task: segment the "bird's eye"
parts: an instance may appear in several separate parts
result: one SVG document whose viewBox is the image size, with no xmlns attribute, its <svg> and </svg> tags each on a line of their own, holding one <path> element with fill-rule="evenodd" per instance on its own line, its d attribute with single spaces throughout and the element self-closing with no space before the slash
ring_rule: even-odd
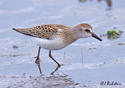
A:
<svg viewBox="0 0 125 88">
<path fill-rule="evenodd" d="M 90 30 L 88 29 L 84 30 L 87 32 L 90 32 Z"/>
</svg>

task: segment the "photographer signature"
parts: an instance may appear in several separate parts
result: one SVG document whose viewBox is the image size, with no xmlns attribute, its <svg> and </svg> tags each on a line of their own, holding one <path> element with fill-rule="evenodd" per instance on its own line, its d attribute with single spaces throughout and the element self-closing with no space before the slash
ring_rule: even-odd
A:
<svg viewBox="0 0 125 88">
<path fill-rule="evenodd" d="M 101 86 L 106 85 L 122 85 L 122 84 L 118 82 L 114 82 L 113 80 L 113 82 L 107 81 L 101 81 L 100 84 Z"/>
</svg>

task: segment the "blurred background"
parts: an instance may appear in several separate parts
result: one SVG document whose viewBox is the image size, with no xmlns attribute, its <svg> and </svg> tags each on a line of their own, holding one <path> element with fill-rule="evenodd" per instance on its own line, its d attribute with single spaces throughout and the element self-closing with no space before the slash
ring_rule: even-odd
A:
<svg viewBox="0 0 125 88">
<path fill-rule="evenodd" d="M 43 85 L 46 87 L 52 86 L 62 88 L 66 85 L 66 87 L 85 87 L 89 88 L 90 87 L 97 88 L 97 86 L 101 86 L 100 82 L 104 81 L 105 82 L 109 81 L 110 82 L 116 82 L 123 85 L 118 85 L 118 88 L 125 88 L 125 76 L 124 78 L 125 70 L 124 71 L 125 63 L 125 56 L 124 52 L 125 48 L 125 33 L 124 35 L 125 29 L 125 0 L 0 0 L 0 80 L 0 84 L 1 88 L 5 88 L 8 87 L 12 88 L 16 88 L 20 86 L 24 88 L 34 88 L 33 86 L 38 88 Z M 55 71 L 56 65 L 48 56 L 48 51 L 41 48 L 41 55 L 40 53 L 42 75 L 39 73 L 39 69 L 35 63 L 35 58 L 34 58 L 37 54 L 38 47 L 29 40 L 28 37 L 18 33 L 12 30 L 12 28 L 24 28 L 31 27 L 44 24 L 61 24 L 69 26 L 74 26 L 80 23 L 86 23 L 90 24 L 93 28 L 95 33 L 96 34 L 101 37 L 103 41 L 101 42 L 93 38 L 80 39 L 75 42 L 67 47 L 61 50 L 52 52 L 53 57 L 60 63 L 64 65 L 56 71 L 53 76 L 51 73 Z M 109 39 L 106 32 L 112 30 L 116 31 L 116 32 L 120 31 L 124 32 L 116 37 L 118 38 Z M 31 84 L 34 82 L 36 84 Z"/>
</svg>

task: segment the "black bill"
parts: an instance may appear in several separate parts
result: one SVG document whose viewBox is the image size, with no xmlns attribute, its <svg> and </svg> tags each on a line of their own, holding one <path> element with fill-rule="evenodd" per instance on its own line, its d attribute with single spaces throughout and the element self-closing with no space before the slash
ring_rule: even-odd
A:
<svg viewBox="0 0 125 88">
<path fill-rule="evenodd" d="M 97 35 L 93 33 L 92 36 L 93 37 L 101 41 L 103 40 L 97 36 Z"/>
</svg>

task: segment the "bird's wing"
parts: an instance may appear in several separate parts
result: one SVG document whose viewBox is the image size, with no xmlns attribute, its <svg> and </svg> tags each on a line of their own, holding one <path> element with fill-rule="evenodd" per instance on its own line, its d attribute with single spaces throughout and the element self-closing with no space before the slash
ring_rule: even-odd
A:
<svg viewBox="0 0 125 88">
<path fill-rule="evenodd" d="M 36 26 L 31 28 L 19 29 L 13 28 L 13 30 L 17 31 L 23 34 L 35 37 L 41 38 L 48 39 L 52 36 L 53 36 L 53 33 L 54 35 L 57 31 L 59 29 L 51 25 L 38 25 L 40 26 Z"/>
<path fill-rule="evenodd" d="M 61 29 L 66 30 L 70 28 L 71 27 L 59 24 L 49 24 L 52 26 L 58 29 Z"/>
</svg>

